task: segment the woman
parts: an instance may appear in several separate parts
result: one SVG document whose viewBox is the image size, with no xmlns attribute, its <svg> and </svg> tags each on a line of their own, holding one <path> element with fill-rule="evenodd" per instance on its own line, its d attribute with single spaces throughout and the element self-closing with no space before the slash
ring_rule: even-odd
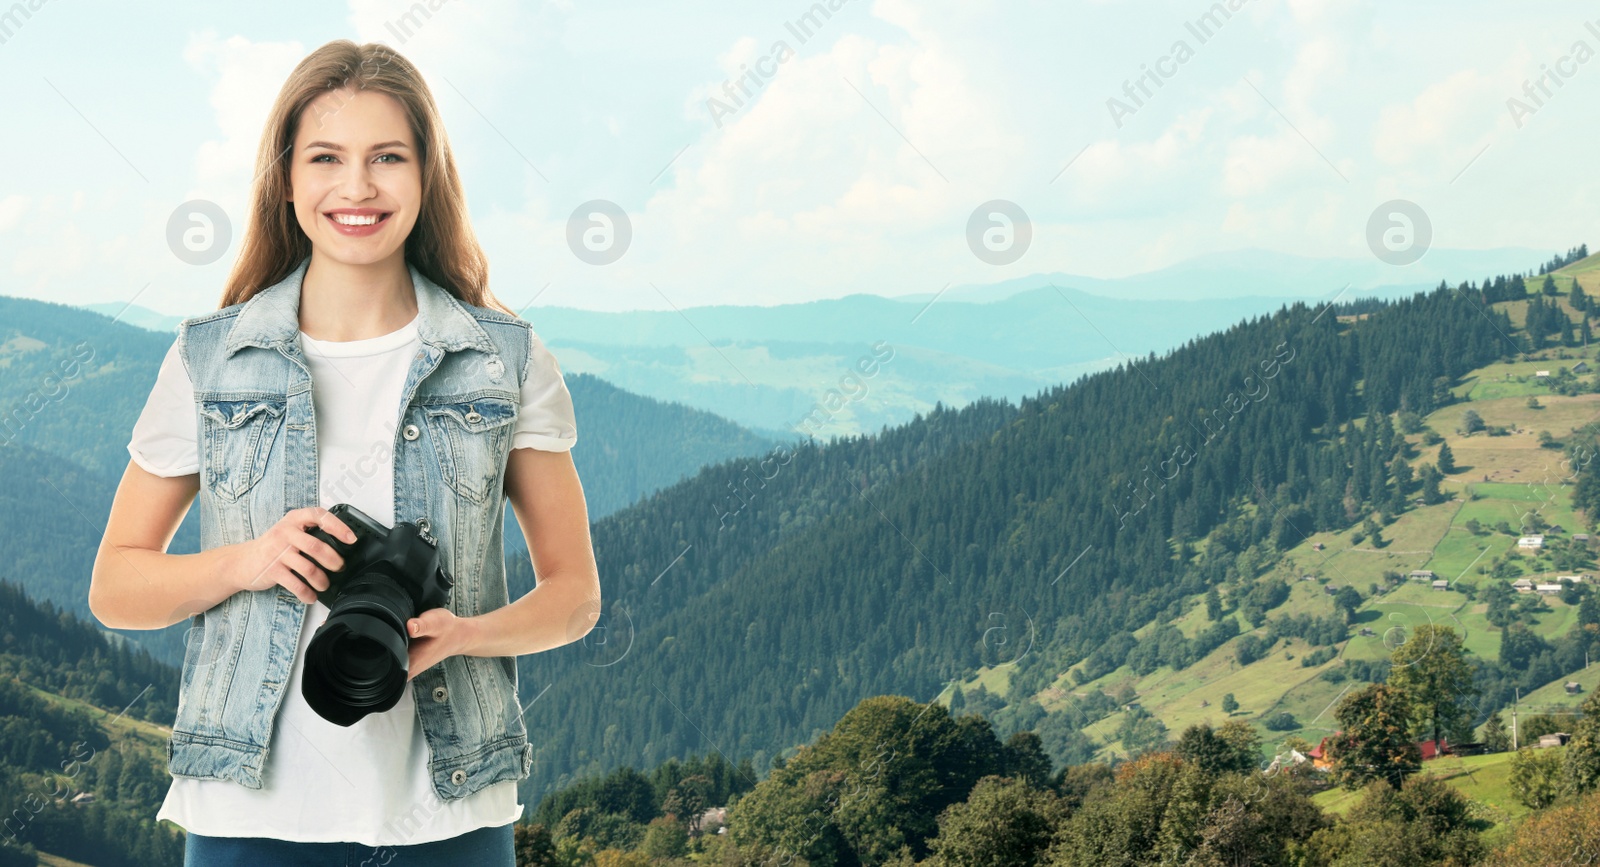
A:
<svg viewBox="0 0 1600 867">
<path fill-rule="evenodd" d="M 90 608 L 108 628 L 156 629 L 193 617 L 183 665 L 178 712 L 166 750 L 173 782 L 158 816 L 186 828 L 188 864 L 511 865 L 518 783 L 533 760 L 517 696 L 515 657 L 572 643 L 592 628 L 601 598 L 584 497 L 569 451 L 577 436 L 571 401 L 558 364 L 529 325 L 506 309 L 487 288 L 487 264 L 471 230 L 458 176 L 431 94 L 413 65 L 383 45 L 338 41 L 320 47 L 298 65 L 278 96 L 262 138 L 248 230 L 218 311 L 184 321 L 131 438 L 130 454 L 93 570 Z M 442 565 L 455 579 L 448 604 L 410 618 L 408 683 L 399 705 L 344 728 L 313 713 L 300 693 L 306 644 L 329 611 L 317 596 L 344 562 L 311 528 L 348 542 L 352 532 L 327 509 L 347 502 L 386 526 L 408 520 L 436 539 Z M 508 605 L 502 546 L 503 508 L 509 496 L 539 579 L 533 592 Z M 175 556 L 164 552 L 189 507 L 199 500 L 202 552 Z"/>
</svg>

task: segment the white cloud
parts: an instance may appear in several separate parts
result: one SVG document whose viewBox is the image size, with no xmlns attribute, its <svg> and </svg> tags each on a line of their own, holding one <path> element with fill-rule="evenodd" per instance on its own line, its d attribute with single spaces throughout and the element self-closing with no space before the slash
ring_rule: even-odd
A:
<svg viewBox="0 0 1600 867">
<path fill-rule="evenodd" d="M 196 179 L 203 189 L 215 188 L 212 195 L 238 195 L 239 187 L 255 175 L 255 162 L 262 132 L 272 105 L 288 76 L 308 52 L 299 42 L 255 42 L 237 35 L 222 39 L 212 30 L 191 35 L 183 56 L 193 69 L 213 80 L 209 100 L 221 138 L 203 142 L 196 159 Z"/>
<path fill-rule="evenodd" d="M 23 215 L 27 212 L 30 202 L 30 198 L 20 194 L 13 194 L 0 200 L 0 232 L 7 231 L 18 225 Z"/>
<path fill-rule="evenodd" d="M 1374 156 L 1390 166 L 1408 165 L 1417 161 L 1437 162 L 1442 151 L 1452 152 L 1477 150 L 1491 130 L 1488 113 L 1500 103 L 1495 82 L 1470 67 L 1455 72 L 1425 88 L 1410 102 L 1389 104 L 1383 108 L 1374 130 L 1372 146 Z"/>
</svg>

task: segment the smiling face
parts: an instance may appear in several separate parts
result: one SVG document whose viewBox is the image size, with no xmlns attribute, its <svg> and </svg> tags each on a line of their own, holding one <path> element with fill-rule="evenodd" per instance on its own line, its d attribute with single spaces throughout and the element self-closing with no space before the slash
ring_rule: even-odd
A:
<svg viewBox="0 0 1600 867">
<path fill-rule="evenodd" d="M 421 208 L 421 166 L 413 135 L 401 103 L 385 93 L 347 88 L 321 94 L 302 111 L 291 155 L 288 198 L 293 204 L 299 225 L 311 241 L 315 253 L 348 265 L 370 265 L 403 254 L 403 247 Z"/>
</svg>

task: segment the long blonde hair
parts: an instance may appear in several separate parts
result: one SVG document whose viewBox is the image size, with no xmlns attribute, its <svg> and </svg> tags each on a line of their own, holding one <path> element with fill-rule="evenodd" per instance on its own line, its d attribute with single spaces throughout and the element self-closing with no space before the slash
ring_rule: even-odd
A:
<svg viewBox="0 0 1600 867">
<path fill-rule="evenodd" d="M 432 93 L 415 67 L 395 50 L 376 42 L 359 45 L 349 40 L 335 40 L 322 45 L 302 60 L 284 83 L 264 128 L 258 152 L 247 228 L 222 296 L 220 308 L 239 303 L 288 276 L 311 251 L 311 242 L 299 225 L 291 202 L 287 201 L 291 161 L 283 158 L 293 147 L 301 114 L 320 95 L 345 88 L 376 91 L 397 99 L 406 112 L 420 154 L 421 204 L 418 217 L 404 245 L 404 258 L 430 280 L 466 303 L 513 313 L 488 289 L 488 263 L 470 224 L 462 186 Z"/>
</svg>

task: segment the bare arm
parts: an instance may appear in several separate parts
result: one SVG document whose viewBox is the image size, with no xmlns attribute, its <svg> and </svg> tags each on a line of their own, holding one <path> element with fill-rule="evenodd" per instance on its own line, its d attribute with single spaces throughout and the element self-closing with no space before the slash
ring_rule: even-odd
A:
<svg viewBox="0 0 1600 867">
<path fill-rule="evenodd" d="M 507 466 L 505 490 L 528 545 L 537 578 L 536 588 L 502 608 L 473 617 L 471 635 L 462 654 L 479 656 L 515 656 L 549 650 L 581 639 L 594 627 L 600 611 L 601 588 L 590 536 L 586 501 L 570 452 L 520 448 L 511 451 Z"/>
<path fill-rule="evenodd" d="M 317 525 L 348 542 L 354 538 L 347 528 L 324 509 L 296 509 L 252 542 L 221 546 L 197 554 L 173 555 L 165 552 L 199 490 L 199 474 L 170 477 L 156 476 L 131 460 L 118 487 L 92 572 L 89 603 L 92 614 L 107 628 L 160 629 L 207 610 L 241 590 L 254 590 L 282 584 L 308 604 L 316 600 L 309 583 L 320 591 L 328 586 L 327 576 L 306 554 L 333 569 L 342 568 L 342 560 L 331 547 L 304 532 L 303 527 Z"/>
<path fill-rule="evenodd" d="M 193 555 L 169 555 L 164 553 L 199 489 L 199 474 L 170 477 L 156 476 L 130 461 L 117 490 L 92 572 L 89 603 L 93 615 L 108 628 L 157 629 L 182 620 L 199 611 L 206 610 L 235 592 L 224 579 L 230 552 L 224 547 Z"/>
</svg>

